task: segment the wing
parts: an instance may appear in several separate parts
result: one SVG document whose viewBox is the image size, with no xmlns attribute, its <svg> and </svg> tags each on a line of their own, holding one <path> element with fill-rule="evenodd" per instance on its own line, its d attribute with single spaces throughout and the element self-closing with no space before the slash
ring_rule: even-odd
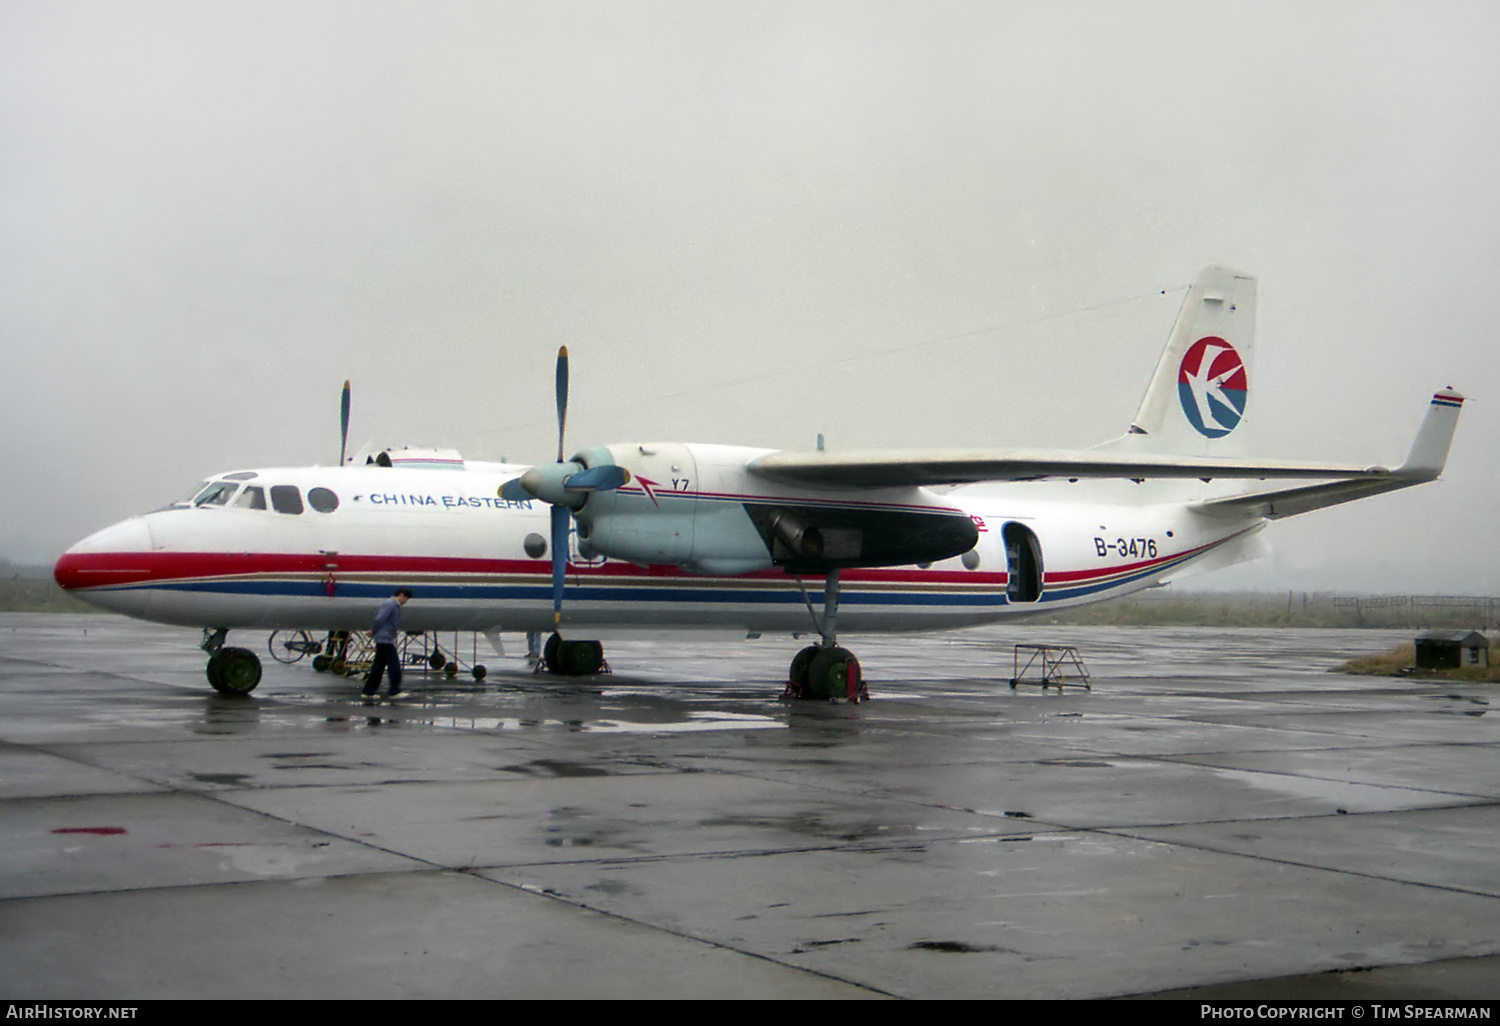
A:
<svg viewBox="0 0 1500 1026">
<path fill-rule="evenodd" d="M 751 473 L 778 482 L 810 487 L 879 487 L 953 485 L 992 481 L 1027 481 L 1088 478 L 1315 479 L 1332 484 L 1218 500 L 1206 505 L 1224 512 L 1249 512 L 1282 495 L 1289 513 L 1302 511 L 1436 479 L 1442 472 L 1464 396 L 1449 388 L 1435 393 L 1405 463 L 1395 471 L 1381 467 L 1222 457 L 1200 457 L 1102 450 L 1063 452 L 1040 450 L 879 450 L 836 452 L 775 452 L 750 462 Z"/>
<path fill-rule="evenodd" d="M 953 485 L 993 481 L 1034 481 L 1050 479 L 1113 478 L 1130 479 L 1161 478 L 1193 479 L 1236 478 L 1278 478 L 1376 480 L 1390 476 L 1391 471 L 1378 467 L 1218 457 L 1190 457 L 1147 454 L 1131 455 L 1090 451 L 1014 450 L 878 450 L 826 452 L 775 452 L 750 463 L 750 472 L 773 481 L 804 486 L 870 487 Z"/>
</svg>

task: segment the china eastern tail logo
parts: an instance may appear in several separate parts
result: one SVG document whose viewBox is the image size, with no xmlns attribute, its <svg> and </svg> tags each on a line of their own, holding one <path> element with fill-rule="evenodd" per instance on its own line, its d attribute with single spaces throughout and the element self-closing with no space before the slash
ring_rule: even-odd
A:
<svg viewBox="0 0 1500 1026">
<path fill-rule="evenodd" d="M 1189 348 L 1179 368 L 1179 393 L 1181 405 L 1188 420 L 1197 431 L 1207 437 L 1216 438 L 1227 435 L 1238 425 L 1245 409 L 1247 394 L 1247 381 L 1243 361 L 1232 345 L 1222 338 L 1209 336 L 1200 339 Z"/>
</svg>

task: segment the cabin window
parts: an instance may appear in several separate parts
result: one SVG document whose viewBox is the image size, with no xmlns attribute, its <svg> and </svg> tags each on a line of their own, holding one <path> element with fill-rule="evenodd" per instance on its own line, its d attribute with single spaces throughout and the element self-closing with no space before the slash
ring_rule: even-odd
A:
<svg viewBox="0 0 1500 1026">
<path fill-rule="evenodd" d="M 300 493 L 295 486 L 280 485 L 270 487 L 272 507 L 278 512 L 286 514 L 300 514 L 304 509 Z"/>
<path fill-rule="evenodd" d="M 225 506 L 240 487 L 237 483 L 224 481 L 215 481 L 208 484 L 196 497 L 193 501 L 194 505 L 199 507 L 210 506 Z"/>
<path fill-rule="evenodd" d="M 256 486 L 246 486 L 234 503 L 237 507 L 259 510 L 267 509 L 263 487 Z"/>
<path fill-rule="evenodd" d="M 336 494 L 327 488 L 319 487 L 313 487 L 307 493 L 307 503 L 320 513 L 330 513 L 338 508 L 339 500 Z"/>
</svg>

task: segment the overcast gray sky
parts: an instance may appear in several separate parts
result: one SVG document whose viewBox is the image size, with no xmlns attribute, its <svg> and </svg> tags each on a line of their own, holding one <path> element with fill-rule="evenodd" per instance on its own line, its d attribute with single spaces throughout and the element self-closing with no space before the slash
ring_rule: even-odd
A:
<svg viewBox="0 0 1500 1026">
<path fill-rule="evenodd" d="M 474 458 L 549 459 L 555 445 L 551 368 L 559 343 L 573 353 L 569 446 L 649 438 L 808 448 L 820 430 L 833 446 L 1091 446 L 1127 426 L 1188 282 L 1202 263 L 1226 262 L 1260 277 L 1259 349 L 1250 402 L 1258 452 L 1278 457 L 1399 461 L 1434 389 L 1449 383 L 1471 395 L 1444 482 L 1272 526 L 1277 558 L 1218 578 L 1229 585 L 1494 593 L 1500 588 L 1493 523 L 1500 402 L 1491 317 L 1500 263 L 1500 9 L 1491 3 L 855 2 L 204 2 L 5 0 L 0 3 L 0 557 L 43 563 L 89 531 L 173 499 L 210 471 L 337 460 L 339 385 L 354 379 L 353 443 L 453 445 Z"/>
</svg>

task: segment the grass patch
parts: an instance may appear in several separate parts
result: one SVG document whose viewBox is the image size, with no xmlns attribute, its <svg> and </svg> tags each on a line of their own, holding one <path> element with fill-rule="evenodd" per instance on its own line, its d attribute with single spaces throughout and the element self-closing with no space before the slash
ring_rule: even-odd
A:
<svg viewBox="0 0 1500 1026">
<path fill-rule="evenodd" d="M 1411 641 L 1398 645 L 1387 653 L 1357 657 L 1334 668 L 1329 672 L 1338 672 L 1357 675 L 1393 676 L 1404 670 L 1413 666 L 1415 658 L 1415 645 Z"/>
<path fill-rule="evenodd" d="M 1475 666 L 1444 670 L 1412 670 L 1415 659 L 1415 642 L 1405 642 L 1385 653 L 1358 657 L 1333 668 L 1329 671 L 1357 675 L 1382 676 L 1408 676 L 1422 679 L 1485 682 L 1500 682 L 1500 666 L 1480 667 Z M 1491 652 L 1500 651 L 1500 643 L 1492 646 Z"/>
</svg>

